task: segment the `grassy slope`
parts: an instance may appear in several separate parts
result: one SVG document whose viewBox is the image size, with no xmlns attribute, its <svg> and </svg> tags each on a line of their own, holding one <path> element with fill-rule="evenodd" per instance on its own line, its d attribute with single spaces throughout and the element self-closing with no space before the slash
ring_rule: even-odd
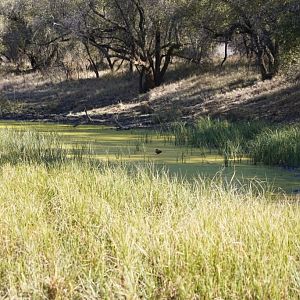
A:
<svg viewBox="0 0 300 300">
<path fill-rule="evenodd" d="M 248 188 L 239 192 L 232 188 L 225 189 L 218 181 L 200 181 L 192 186 L 137 170 L 129 176 L 123 169 L 104 168 L 99 170 L 76 164 L 65 165 L 55 168 L 23 164 L 18 166 L 5 165 L 0 168 L 0 229 L 1 233 L 0 256 L 0 294 L 8 298 L 61 299 L 119 299 L 123 297 L 131 299 L 298 299 L 300 294 L 299 275 L 300 212 L 298 205 L 283 203 L 269 199 L 266 193 L 255 195 L 255 189 Z"/>
<path fill-rule="evenodd" d="M 7 100 L 1 102 L 1 109 L 3 116 L 10 117 L 12 111 L 17 111 L 16 116 L 31 118 L 43 117 L 55 119 L 54 115 L 60 114 L 60 119 L 85 116 L 79 113 L 86 107 L 94 118 L 106 121 L 111 123 L 112 115 L 118 115 L 121 121 L 137 124 L 144 123 L 155 123 L 177 119 L 192 119 L 200 115 L 226 116 L 233 119 L 248 118 L 262 118 L 277 121 L 293 121 L 300 120 L 300 86 L 299 79 L 282 77 L 277 77 L 272 81 L 260 82 L 257 74 L 242 67 L 238 68 L 230 66 L 223 70 L 217 69 L 209 71 L 204 71 L 200 68 L 173 65 L 168 74 L 166 84 L 140 97 L 137 92 L 137 77 L 131 79 L 120 73 L 113 75 L 104 71 L 100 80 L 90 79 L 88 74 L 82 74 L 81 80 L 69 81 L 64 81 L 64 78 L 57 75 L 48 75 L 34 74 L 13 76 L 9 75 L 2 76 L 0 83 L 0 94 Z"/>
</svg>

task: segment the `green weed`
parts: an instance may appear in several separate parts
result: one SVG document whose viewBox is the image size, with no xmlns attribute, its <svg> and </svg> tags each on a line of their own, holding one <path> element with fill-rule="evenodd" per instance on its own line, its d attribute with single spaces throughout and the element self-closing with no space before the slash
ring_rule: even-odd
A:
<svg viewBox="0 0 300 300">
<path fill-rule="evenodd" d="M 209 151 L 217 151 L 218 155 L 223 155 L 225 166 L 228 166 L 231 162 L 235 163 L 240 162 L 244 158 L 249 158 L 254 164 L 261 163 L 268 165 L 276 165 L 290 167 L 300 167 L 300 129 L 299 125 L 287 125 L 283 126 L 264 123 L 256 121 L 250 122 L 230 122 L 223 120 L 214 120 L 210 118 L 201 118 L 194 126 L 187 126 L 183 123 L 177 123 L 173 128 L 175 139 L 175 145 L 182 146 L 190 146 L 200 148 L 205 148 Z"/>
<path fill-rule="evenodd" d="M 293 126 L 286 126 L 273 130 L 269 130 L 265 131 L 256 137 L 252 144 L 250 155 L 254 163 L 262 163 L 268 165 L 277 165 L 289 167 L 300 167 L 300 128 L 298 124 Z"/>
</svg>

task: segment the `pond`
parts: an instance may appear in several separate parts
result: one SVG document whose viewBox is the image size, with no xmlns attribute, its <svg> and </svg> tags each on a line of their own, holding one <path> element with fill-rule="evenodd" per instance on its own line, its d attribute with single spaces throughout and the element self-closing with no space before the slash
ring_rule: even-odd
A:
<svg viewBox="0 0 300 300">
<path fill-rule="evenodd" d="M 2 121 L 0 124 L 0 128 L 10 128 L 36 130 L 43 132 L 56 132 L 61 138 L 66 147 L 90 147 L 95 158 L 107 161 L 115 161 L 140 164 L 152 164 L 158 169 L 165 168 L 171 175 L 176 175 L 189 180 L 202 176 L 208 176 L 212 177 L 220 174 L 229 180 L 233 177 L 240 181 L 256 180 L 267 182 L 276 188 L 281 189 L 289 193 L 300 191 L 300 169 L 286 169 L 278 167 L 272 167 L 260 165 L 252 165 L 246 158 L 239 163 L 232 164 L 225 168 L 223 158 L 212 151 L 204 151 L 200 149 L 174 146 L 172 135 L 159 133 L 152 130 L 140 130 L 118 131 L 113 128 L 100 126 L 83 125 L 76 127 L 70 125 L 46 123 Z M 156 154 L 155 149 L 161 150 L 161 154 Z"/>
</svg>

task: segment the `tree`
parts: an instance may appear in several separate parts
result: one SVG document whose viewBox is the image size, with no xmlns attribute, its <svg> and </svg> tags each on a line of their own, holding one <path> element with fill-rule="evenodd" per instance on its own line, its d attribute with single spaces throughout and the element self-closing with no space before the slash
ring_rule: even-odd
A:
<svg viewBox="0 0 300 300">
<path fill-rule="evenodd" d="M 151 0 L 153 1 L 139 0 L 116 0 L 110 1 L 90 0 L 88 4 L 82 11 L 82 16 L 75 29 L 79 37 L 89 44 L 95 47 L 104 54 L 111 66 L 118 60 L 127 61 L 131 66 L 135 66 L 140 75 L 139 85 L 141 92 L 145 92 L 153 87 L 161 85 L 175 51 L 180 48 L 179 31 L 183 16 L 180 13 L 179 6 L 173 1 Z"/>
<path fill-rule="evenodd" d="M 234 35 L 242 35 L 244 40 L 244 44 L 247 49 L 255 54 L 257 63 L 260 69 L 262 80 L 271 79 L 280 71 L 280 63 L 281 51 L 284 47 L 287 26 L 283 26 L 284 21 L 292 17 L 299 16 L 299 6 L 295 5 L 296 1 L 292 0 L 284 1 L 280 0 L 215 0 L 214 20 L 218 20 L 214 27 L 204 26 L 213 34 L 215 38 L 222 38 L 225 42 L 231 40 Z"/>
<path fill-rule="evenodd" d="M 2 3 L 1 12 L 6 21 L 6 25 L 2 36 L 2 40 L 6 47 L 6 53 L 8 57 L 17 63 L 25 57 L 30 63 L 32 70 L 47 68 L 56 60 L 60 60 L 59 53 L 59 44 L 70 34 L 55 24 L 54 12 L 51 8 L 52 1 L 44 0 L 38 2 L 37 4 L 30 0 L 16 1 Z"/>
</svg>

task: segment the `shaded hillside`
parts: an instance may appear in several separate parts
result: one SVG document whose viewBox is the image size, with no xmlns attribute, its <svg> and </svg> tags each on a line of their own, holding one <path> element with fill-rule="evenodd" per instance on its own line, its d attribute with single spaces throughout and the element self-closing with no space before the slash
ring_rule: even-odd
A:
<svg viewBox="0 0 300 300">
<path fill-rule="evenodd" d="M 147 125 L 153 125 L 163 122 L 182 120 L 190 121 L 202 115 L 208 115 L 233 119 L 264 119 L 281 122 L 291 122 L 300 120 L 300 80 L 294 77 L 290 79 L 282 76 L 269 81 L 261 82 L 256 74 L 241 68 L 239 70 L 230 68 L 222 71 L 218 70 L 202 72 L 185 68 L 172 69 L 169 75 L 169 81 L 163 85 L 143 95 L 139 95 L 137 89 L 137 78 L 131 78 L 121 73 L 113 75 L 109 73 L 103 73 L 101 79 L 92 79 L 88 78 L 75 81 L 65 81 L 51 80 L 38 74 L 16 75 L 7 75 L 2 77 L 0 82 L 2 118 L 23 119 L 42 119 L 64 121 L 85 118 L 84 110 L 87 109 L 89 115 L 99 123 L 113 123 L 115 119 L 134 126 Z"/>
</svg>

